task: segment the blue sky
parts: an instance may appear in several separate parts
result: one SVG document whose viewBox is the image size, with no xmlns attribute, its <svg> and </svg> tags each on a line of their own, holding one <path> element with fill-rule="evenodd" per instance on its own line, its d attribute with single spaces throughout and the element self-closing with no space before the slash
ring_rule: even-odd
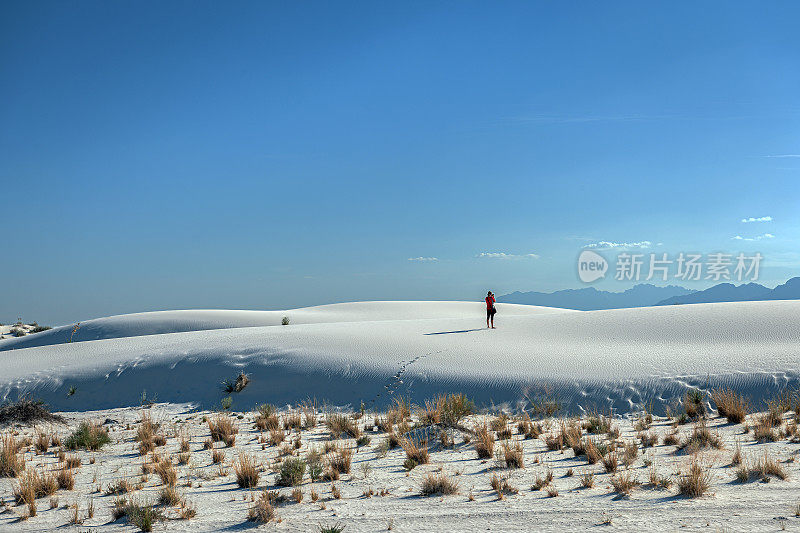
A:
<svg viewBox="0 0 800 533">
<path fill-rule="evenodd" d="M 574 264 L 581 248 L 594 243 L 644 243 L 643 252 L 762 252 L 761 281 L 770 286 L 800 273 L 798 210 L 800 199 L 800 6 L 793 2 L 688 2 L 667 4 L 576 2 L 58 2 L 4 2 L 0 8 L 0 171 L 3 193 L 0 322 L 17 318 L 58 324 L 116 313 L 175 308 L 279 308 L 364 299 L 481 299 L 485 291 L 548 290 L 581 286 Z M 621 291 L 631 285 L 607 278 L 596 287 Z M 772 217 L 770 222 L 741 222 L 750 218 Z"/>
</svg>

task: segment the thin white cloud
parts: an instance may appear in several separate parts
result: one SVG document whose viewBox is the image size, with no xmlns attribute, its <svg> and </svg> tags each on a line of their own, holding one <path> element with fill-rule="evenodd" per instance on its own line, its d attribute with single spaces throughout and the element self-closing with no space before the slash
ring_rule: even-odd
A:
<svg viewBox="0 0 800 533">
<path fill-rule="evenodd" d="M 800 154 L 779 154 L 777 155 L 766 155 L 762 157 L 769 158 L 800 158 Z"/>
<path fill-rule="evenodd" d="M 740 219 L 742 223 L 764 222 L 770 222 L 774 219 L 770 216 L 765 216 L 761 217 L 752 217 Z"/>
<path fill-rule="evenodd" d="M 423 262 L 435 262 L 439 261 L 439 259 L 435 257 L 420 257 L 422 256 L 418 257 L 408 258 L 408 261 Z"/>
<path fill-rule="evenodd" d="M 594 243 L 589 244 L 584 247 L 586 248 L 604 249 L 625 248 L 648 248 L 652 245 L 651 241 L 645 241 L 633 242 L 617 242 L 601 241 Z"/>
<path fill-rule="evenodd" d="M 482 258 L 488 258 L 511 259 L 537 259 L 541 256 L 532 253 L 526 254 L 510 254 L 503 252 L 481 252 L 475 257 Z"/>
<path fill-rule="evenodd" d="M 732 238 L 733 240 L 748 241 L 757 241 L 765 239 L 770 239 L 774 238 L 774 235 L 769 233 L 765 233 L 754 237 L 744 237 L 740 235 L 737 235 Z"/>
</svg>

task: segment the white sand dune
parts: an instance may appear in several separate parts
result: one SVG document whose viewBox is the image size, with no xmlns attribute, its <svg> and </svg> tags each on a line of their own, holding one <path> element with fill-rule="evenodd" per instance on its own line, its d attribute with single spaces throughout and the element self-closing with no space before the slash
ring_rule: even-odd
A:
<svg viewBox="0 0 800 533">
<path fill-rule="evenodd" d="M 0 355 L 0 394 L 7 398 L 23 393 L 42 398 L 56 409 L 75 410 L 109 408 L 136 404 L 144 391 L 159 401 L 180 402 L 193 401 L 205 406 L 216 406 L 224 395 L 219 383 L 245 370 L 252 382 L 243 392 L 234 395 L 234 408 L 243 409 L 258 402 L 289 403 L 312 397 L 338 404 L 385 404 L 393 394 L 404 394 L 418 400 L 439 392 L 464 391 L 481 403 L 514 402 L 547 389 L 570 409 L 610 407 L 624 413 L 652 400 L 657 410 L 678 399 L 689 386 L 733 386 L 756 400 L 771 395 L 784 386 L 800 384 L 800 331 L 796 322 L 800 301 L 773 301 L 706 304 L 580 312 L 506 304 L 499 304 L 498 329 L 486 331 L 482 304 L 459 302 L 363 302 L 275 312 L 221 311 L 177 311 L 112 317 L 84 323 L 94 325 L 86 335 L 102 339 L 11 349 Z M 290 316 L 291 326 L 277 326 L 283 316 Z M 71 385 L 78 391 L 68 398 Z"/>
</svg>

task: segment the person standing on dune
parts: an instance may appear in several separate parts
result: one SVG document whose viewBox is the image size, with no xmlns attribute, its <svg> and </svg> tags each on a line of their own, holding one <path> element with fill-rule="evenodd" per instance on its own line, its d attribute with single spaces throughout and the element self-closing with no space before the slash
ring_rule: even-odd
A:
<svg viewBox="0 0 800 533">
<path fill-rule="evenodd" d="M 495 304 L 495 298 L 493 292 L 489 291 L 485 299 L 487 307 L 487 328 L 496 329 L 493 322 L 496 311 Z M 491 320 L 491 326 L 489 325 Z"/>
</svg>

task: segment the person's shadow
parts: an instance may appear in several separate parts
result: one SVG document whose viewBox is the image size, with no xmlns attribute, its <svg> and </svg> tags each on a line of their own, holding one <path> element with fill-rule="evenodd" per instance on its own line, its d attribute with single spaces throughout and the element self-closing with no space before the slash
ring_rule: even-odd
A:
<svg viewBox="0 0 800 533">
<path fill-rule="evenodd" d="M 474 329 L 461 330 L 453 331 L 436 332 L 428 333 L 423 334 L 425 335 L 442 335 L 446 334 L 465 333 L 470 332 L 479 331 L 487 328 L 476 328 Z"/>
</svg>

